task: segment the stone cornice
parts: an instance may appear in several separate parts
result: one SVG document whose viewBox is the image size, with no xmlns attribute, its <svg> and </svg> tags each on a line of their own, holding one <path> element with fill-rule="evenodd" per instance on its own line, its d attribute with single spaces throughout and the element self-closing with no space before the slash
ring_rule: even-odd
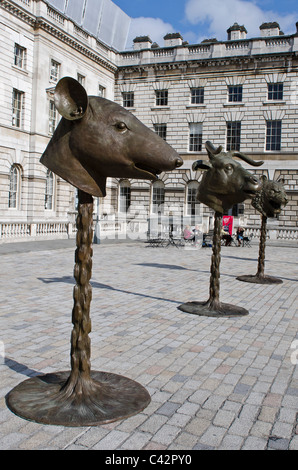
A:
<svg viewBox="0 0 298 470">
<path fill-rule="evenodd" d="M 68 45 L 98 64 L 111 72 L 115 73 L 117 69 L 116 65 L 104 59 L 97 54 L 92 49 L 85 46 L 74 38 L 49 22 L 44 17 L 37 17 L 24 10 L 21 6 L 19 6 L 8 0 L 0 0 L 0 6 L 8 12 L 25 22 L 35 30 L 40 29 L 50 34 L 64 43 Z"/>
<path fill-rule="evenodd" d="M 103 67 L 112 72 L 115 73 L 117 69 L 117 66 L 105 60 L 98 55 L 89 48 L 85 46 L 74 38 L 68 35 L 61 30 L 55 27 L 51 24 L 47 22 L 44 18 L 38 17 L 35 22 L 34 27 L 35 30 L 42 29 L 71 47 L 72 47 L 80 53 L 84 55 Z"/>
<path fill-rule="evenodd" d="M 118 73 L 122 75 L 126 73 L 131 75 L 131 73 L 136 72 L 139 74 L 148 72 L 150 69 L 156 72 L 169 71 L 179 71 L 182 73 L 186 73 L 196 68 L 205 68 L 212 73 L 212 69 L 216 67 L 224 67 L 232 65 L 241 65 L 245 64 L 245 71 L 248 68 L 255 70 L 262 68 L 266 68 L 268 63 L 270 68 L 273 62 L 284 62 L 279 67 L 293 67 L 292 59 L 297 59 L 298 53 L 293 51 L 288 52 L 283 52 L 272 54 L 266 54 L 250 56 L 248 55 L 228 57 L 209 58 L 203 59 L 185 60 L 174 62 L 144 63 L 127 65 L 118 65 Z"/>
</svg>

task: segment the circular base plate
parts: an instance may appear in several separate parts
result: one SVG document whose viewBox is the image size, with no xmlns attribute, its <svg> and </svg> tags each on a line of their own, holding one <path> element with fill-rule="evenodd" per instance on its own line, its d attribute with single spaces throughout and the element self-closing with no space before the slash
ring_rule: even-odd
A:
<svg viewBox="0 0 298 470">
<path fill-rule="evenodd" d="M 196 315 L 204 316 L 217 317 L 226 317 L 243 316 L 248 314 L 249 312 L 245 309 L 241 307 L 235 306 L 230 304 L 222 303 L 219 304 L 218 308 L 215 309 L 210 307 L 208 302 L 200 302 L 194 301 L 185 303 L 178 307 L 178 309 L 184 312 Z"/>
<path fill-rule="evenodd" d="M 46 424 L 70 426 L 94 426 L 111 422 L 129 417 L 138 413 L 148 406 L 151 400 L 150 396 L 146 389 L 135 381 L 119 375 L 103 372 L 91 372 L 91 376 L 94 393 L 77 397 L 73 395 L 67 398 L 61 389 L 69 377 L 70 372 L 59 372 L 34 377 L 24 381 L 15 387 L 6 397 L 6 402 L 9 409 L 17 415 L 25 419 L 36 422 Z"/>
<path fill-rule="evenodd" d="M 284 282 L 280 279 L 270 276 L 258 277 L 260 276 L 254 275 L 242 275 L 244 276 L 240 276 L 236 277 L 237 280 L 245 282 L 263 284 L 279 284 Z"/>
</svg>

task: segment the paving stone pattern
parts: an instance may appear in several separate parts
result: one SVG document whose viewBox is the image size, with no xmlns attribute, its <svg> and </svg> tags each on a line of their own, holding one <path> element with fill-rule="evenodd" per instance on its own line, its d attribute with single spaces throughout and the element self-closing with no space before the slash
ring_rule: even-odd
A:
<svg viewBox="0 0 298 470">
<path fill-rule="evenodd" d="M 138 450 L 265 449 L 298 450 L 298 382 L 297 353 L 292 344 L 298 337 L 297 294 L 297 246 L 266 246 L 265 273 L 282 278 L 283 284 L 262 286 L 236 281 L 236 275 L 255 274 L 257 268 L 258 244 L 250 248 L 222 247 L 220 300 L 249 309 L 249 316 L 233 318 L 219 318 L 201 317 L 180 312 L 177 308 L 182 302 L 208 299 L 211 253 L 210 249 L 187 250 L 174 248 L 150 248 L 141 242 L 94 246 L 92 282 L 93 296 L 91 307 L 91 368 L 124 375 L 144 385 L 151 395 L 151 404 L 140 413 L 128 419 L 97 427 L 68 427 L 37 424 L 17 417 L 5 405 L 5 395 L 18 383 L 35 374 L 69 370 L 74 254 L 72 244 L 48 250 L 45 242 L 44 249 L 20 250 L 1 252 L 0 338 L 2 347 L 0 359 L 0 449 L 78 449 Z"/>
</svg>

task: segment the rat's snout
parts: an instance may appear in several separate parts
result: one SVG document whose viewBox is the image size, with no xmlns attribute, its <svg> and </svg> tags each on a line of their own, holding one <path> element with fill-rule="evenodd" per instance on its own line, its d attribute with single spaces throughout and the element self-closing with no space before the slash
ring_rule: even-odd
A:
<svg viewBox="0 0 298 470">
<path fill-rule="evenodd" d="M 176 157 L 174 164 L 175 162 L 175 168 L 178 168 L 182 166 L 184 162 L 183 161 L 181 157 L 180 156 Z"/>
</svg>

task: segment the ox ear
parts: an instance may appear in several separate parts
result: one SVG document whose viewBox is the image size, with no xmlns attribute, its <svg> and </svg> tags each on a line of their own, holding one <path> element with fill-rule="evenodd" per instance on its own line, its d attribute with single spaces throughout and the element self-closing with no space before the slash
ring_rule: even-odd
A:
<svg viewBox="0 0 298 470">
<path fill-rule="evenodd" d="M 285 184 L 285 179 L 282 177 L 281 177 L 277 179 L 277 182 L 283 184 Z"/>
<path fill-rule="evenodd" d="M 192 170 L 195 171 L 199 169 L 203 169 L 207 170 L 211 168 L 213 166 L 208 161 L 198 160 L 194 162 L 192 166 Z"/>
<path fill-rule="evenodd" d="M 86 91 L 82 85 L 76 80 L 70 77 L 63 77 L 58 83 L 55 89 L 54 98 L 55 105 L 58 111 L 65 119 L 70 120 L 77 120 L 82 118 L 86 112 L 88 105 L 88 97 Z"/>
</svg>

